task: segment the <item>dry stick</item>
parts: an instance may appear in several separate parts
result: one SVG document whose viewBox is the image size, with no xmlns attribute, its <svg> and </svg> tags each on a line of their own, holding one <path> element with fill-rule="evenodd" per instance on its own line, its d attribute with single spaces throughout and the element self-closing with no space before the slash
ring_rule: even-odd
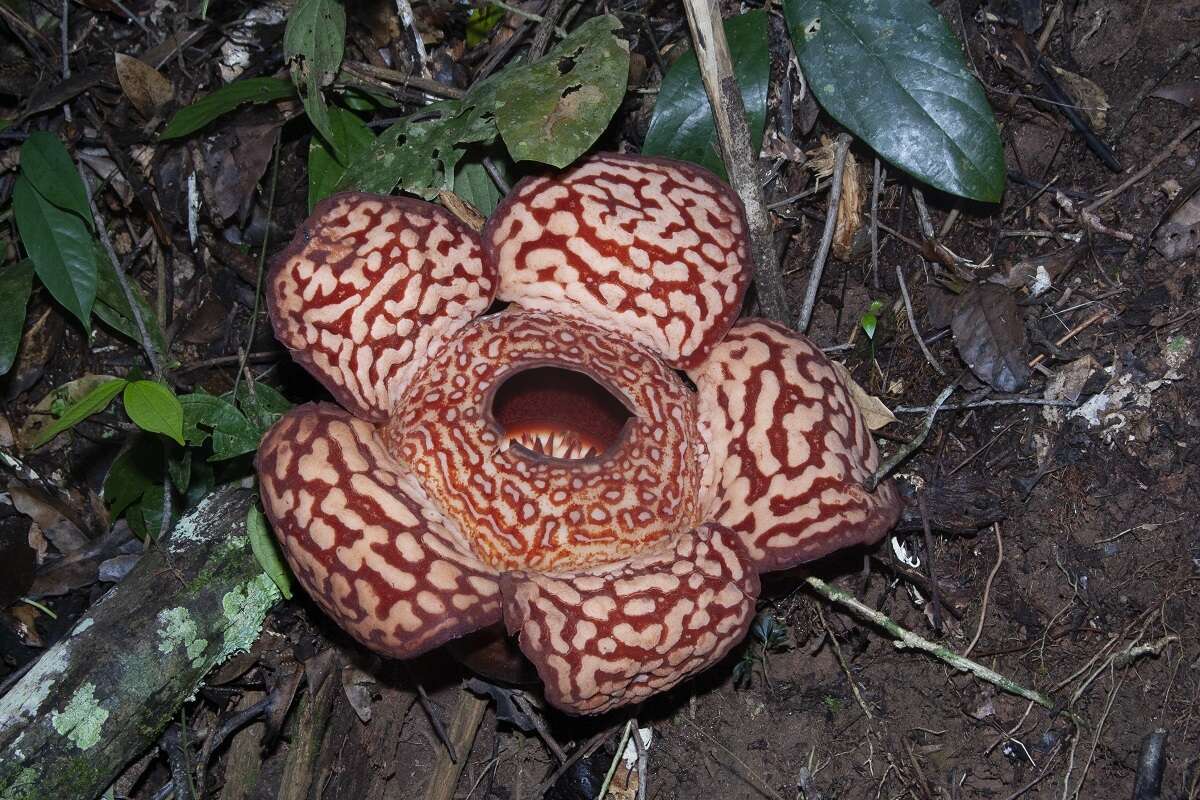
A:
<svg viewBox="0 0 1200 800">
<path fill-rule="evenodd" d="M 77 164 L 77 170 L 84 185 L 90 210 L 103 248 L 111 262 L 124 296 L 129 305 L 143 345 L 155 376 L 161 381 L 163 378 L 163 369 L 127 277 L 117 256 L 103 218 L 99 213 L 93 194 L 91 186 L 81 165 Z"/>
<path fill-rule="evenodd" d="M 883 172 L 879 158 L 875 156 L 873 171 L 870 238 L 871 242 L 871 263 L 872 285 L 877 291 L 880 287 L 880 280 L 878 270 L 879 245 L 878 238 L 879 231 L 878 224 L 878 205 L 883 179 Z"/>
<path fill-rule="evenodd" d="M 939 409 L 944 411 L 972 409 L 995 406 L 1024 405 L 1031 405 L 1074 408 L 1080 404 L 1076 401 L 1064 400 L 1053 400 L 1031 397 L 1011 397 L 1009 398 L 995 398 L 966 403 L 951 403 L 942 405 Z M 893 413 L 928 413 L 934 406 L 899 406 L 892 409 Z"/>
<path fill-rule="evenodd" d="M 1060 347 L 1068 341 L 1101 319 L 1109 315 L 1110 311 L 1107 309 L 1101 309 L 1083 322 L 1073 328 L 1066 333 L 1055 342 L 1055 347 Z M 1039 354 L 1029 361 L 1028 366 L 1032 368 L 1037 366 L 1046 359 L 1046 354 Z"/>
<path fill-rule="evenodd" d="M 606 774 L 595 800 L 604 800 L 607 796 L 609 787 L 612 781 L 620 762 L 631 732 L 634 728 L 635 724 L 634 720 L 630 719 L 626 724 L 620 737 L 614 757 Z"/>
<path fill-rule="evenodd" d="M 751 254 L 755 270 L 754 277 L 758 300 L 766 317 L 785 325 L 790 322 L 787 298 L 774 244 L 773 223 L 765 205 L 755 154 L 752 149 L 742 95 L 733 74 L 730 56 L 717 0 L 683 0 L 700 69 L 715 121 L 721 150 L 730 181 L 745 210 L 749 230 Z"/>
<path fill-rule="evenodd" d="M 810 323 L 822 275 L 836 228 L 842 191 L 842 180 L 850 139 L 847 134 L 839 134 L 836 141 L 837 145 L 834 168 L 831 179 L 828 208 L 823 234 L 811 270 L 802 308 L 795 328 L 802 334 L 806 332 Z"/>
<path fill-rule="evenodd" d="M 536 788 L 532 795 L 536 800 L 540 800 L 577 761 L 588 756 L 607 738 L 611 731 L 609 728 L 596 734 L 584 744 L 574 750 L 568 758 L 560 764 L 558 768 Z"/>
<path fill-rule="evenodd" d="M 894 454 L 880 465 L 875 472 L 864 481 L 864 486 L 867 491 L 873 492 L 880 481 L 887 477 L 896 467 L 913 453 L 920 448 L 932 428 L 936 414 L 956 387 L 953 382 L 943 390 L 928 411 L 922 430 L 912 441 L 904 445 Z"/>
<path fill-rule="evenodd" d="M 466 93 L 462 90 L 428 78 L 403 73 L 399 71 L 376 66 L 368 63 L 348 61 L 343 64 L 342 71 L 350 75 L 369 78 L 402 87 L 407 87 L 440 97 L 452 99 L 461 99 Z"/>
<path fill-rule="evenodd" d="M 829 626 L 819 605 L 815 607 L 820 622 L 828 638 L 836 658 L 851 688 L 857 702 L 867 719 L 873 721 L 874 717 L 861 694 L 860 690 L 852 675 L 833 630 Z"/>
<path fill-rule="evenodd" d="M 910 328 L 919 346 L 927 361 L 939 376 L 946 376 L 945 371 L 930 351 L 917 327 L 908 290 L 901 265 L 897 264 L 895 268 L 903 299 Z"/>
<path fill-rule="evenodd" d="M 1031 700 L 1048 709 L 1053 709 L 1056 705 L 1051 698 L 1035 690 L 1027 688 L 974 661 L 970 660 L 903 628 L 886 615 L 864 604 L 848 593 L 814 576 L 807 576 L 804 582 L 825 599 L 850 609 L 856 616 L 881 628 L 897 640 L 893 644 L 899 649 L 916 649 L 928 653 L 954 668 L 967 672 L 996 686 L 1006 692 Z"/>
<path fill-rule="evenodd" d="M 935 589 L 938 585 L 935 569 L 934 551 L 926 500 L 924 491 L 917 491 L 917 499 L 922 521 L 923 536 L 926 552 L 926 564 L 930 586 Z M 938 591 L 931 591 L 930 607 L 932 611 L 934 630 L 940 636 L 943 631 L 940 597 Z"/>
<path fill-rule="evenodd" d="M 460 691 L 460 698 L 453 717 L 449 734 L 451 740 L 461 756 L 457 761 L 451 759 L 449 749 L 440 750 L 424 796 L 424 800 L 449 800 L 454 797 L 459 778 L 464 768 L 488 706 L 488 700 L 479 698 L 465 689 Z"/>
<path fill-rule="evenodd" d="M 1099 199 L 1084 207 L 1083 212 L 1094 212 L 1101 208 L 1147 176 L 1172 154 L 1175 149 L 1200 128 L 1200 118 L 1190 124 L 1144 167 L 1136 172 L 1109 193 Z"/>
<path fill-rule="evenodd" d="M 994 579 L 1002 564 L 1004 556 L 1003 545 L 999 523 L 995 522 L 992 526 L 998 549 L 996 560 L 987 578 L 982 596 L 979 620 L 974 637 L 963 653 L 963 657 L 968 657 L 975 647 L 980 639 L 985 622 L 990 594 Z"/>
</svg>

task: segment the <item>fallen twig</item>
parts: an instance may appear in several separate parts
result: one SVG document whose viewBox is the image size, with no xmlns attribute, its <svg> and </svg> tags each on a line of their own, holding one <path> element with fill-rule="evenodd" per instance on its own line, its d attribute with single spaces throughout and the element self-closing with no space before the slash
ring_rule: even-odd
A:
<svg viewBox="0 0 1200 800">
<path fill-rule="evenodd" d="M 930 351 L 917 327 L 908 290 L 901 265 L 897 264 L 895 269 L 899 283 L 910 328 L 919 346 L 927 361 L 939 376 L 946 376 L 945 371 Z"/>
<path fill-rule="evenodd" d="M 927 418 L 920 433 L 911 441 L 902 447 L 879 466 L 875 472 L 864 481 L 864 487 L 869 491 L 874 491 L 879 482 L 889 474 L 902 462 L 921 447 L 932 427 L 934 418 L 939 410 L 957 386 L 953 383 L 944 389 L 929 409 Z"/>
<path fill-rule="evenodd" d="M 829 193 L 829 201 L 823 234 L 811 269 L 802 307 L 795 328 L 801 333 L 805 333 L 809 327 L 821 279 L 831 246 L 836 227 L 841 199 L 843 175 L 851 137 L 846 134 L 841 134 L 837 137 L 835 159 Z"/>
<path fill-rule="evenodd" d="M 999 522 L 994 522 L 992 526 L 998 549 L 996 560 L 987 578 L 982 596 L 980 614 L 976 631 L 972 640 L 963 653 L 963 657 L 968 657 L 975 647 L 980 639 L 986 618 L 988 603 L 993 582 L 1003 562 L 1004 556 L 1003 544 Z"/>
</svg>

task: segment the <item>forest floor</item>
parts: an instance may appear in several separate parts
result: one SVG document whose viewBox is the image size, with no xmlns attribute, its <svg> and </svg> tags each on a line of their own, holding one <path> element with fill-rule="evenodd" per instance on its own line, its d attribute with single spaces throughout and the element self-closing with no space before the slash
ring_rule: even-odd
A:
<svg viewBox="0 0 1200 800">
<path fill-rule="evenodd" d="M 973 204 L 925 190 L 938 248 L 923 247 L 912 182 L 890 173 L 879 195 L 877 273 L 869 246 L 827 267 L 809 336 L 845 362 L 859 384 L 897 411 L 898 421 L 878 431 L 885 456 L 920 432 L 925 408 L 964 367 L 948 329 L 954 298 L 934 280 L 956 256 L 1016 292 L 1029 342 L 1023 360 L 1042 356 L 1021 396 L 1083 405 L 990 404 L 978 381 L 954 394 L 924 444 L 899 470 L 909 504 L 894 534 L 874 549 L 842 553 L 807 566 L 905 626 L 1060 702 L 1052 712 L 915 652 L 896 648 L 887 636 L 801 587 L 802 572 L 769 575 L 759 610 L 777 630 L 767 646 L 752 636 L 716 667 L 636 709 L 636 725 L 649 734 L 642 773 L 647 798 L 1128 798 L 1157 768 L 1138 761 L 1147 736 L 1166 731 L 1161 790 L 1137 798 L 1200 798 L 1200 267 L 1195 240 L 1164 247 L 1160 227 L 1200 186 L 1200 137 L 1171 144 L 1200 114 L 1200 0 L 996 3 L 947 0 L 934 4 L 962 39 L 1000 122 L 1010 180 L 1001 204 Z M 169 318 L 180 388 L 229 391 L 254 318 L 258 250 L 281 248 L 306 214 L 308 130 L 294 123 L 299 106 L 244 106 L 199 138 L 154 146 L 146 124 L 112 80 L 113 52 L 145 53 L 171 36 L 198 34 L 159 67 L 185 99 L 218 78 L 211 62 L 241 18 L 213 3 L 216 25 L 171 28 L 171 11 L 132 1 L 133 12 L 157 10 L 136 26 L 105 1 L 75 7 L 75 88 L 65 87 L 11 42 L 0 75 L 0 97 L 18 111 L 49 102 L 63 109 L 0 133 L 0 199 L 10 193 L 14 150 L 28 129 L 53 129 L 105 170 L 107 142 L 117 144 L 154 192 L 168 238 L 187 238 L 186 174 L 203 164 L 207 191 L 226 195 L 219 215 L 202 216 L 203 258 L 148 245 L 172 277 Z M 237 710 L 284 693 L 284 712 L 240 728 L 206 765 L 208 795 L 222 799 L 422 797 L 446 751 L 436 728 L 471 709 L 465 670 L 441 650 L 410 663 L 387 662 L 358 647 L 301 595 L 275 609 L 255 650 L 224 666 L 188 706 L 186 720 L 197 743 Z M 9 503 L 0 507 L 9 582 L 18 588 L 0 613 L 0 682 L 55 642 L 141 551 L 137 540 L 86 558 L 70 575 L 53 569 L 72 546 L 53 537 L 54 512 L 7 475 Z M 545 730 L 524 732 L 488 707 L 448 797 L 506 800 L 595 798 L 633 711 L 582 719 L 545 711 Z M 4 449 L 20 445 L 22 427 L 54 388 L 87 375 L 123 373 L 140 359 L 128 340 L 100 331 L 92 341 L 44 292 L 34 292 L 18 364 L 2 381 Z M 110 524 L 98 492 L 128 424 L 102 414 L 73 439 L 27 457 L 76 500 L 85 535 Z M 621 6 L 635 56 L 634 89 L 654 89 L 666 49 L 687 38 L 681 10 L 668 2 Z M 485 42 L 463 56 L 464 7 L 417 4 L 438 80 L 461 87 L 502 41 Z M 817 194 L 777 209 L 790 296 L 798 306 L 826 214 L 826 198 Z M 1038 46 L 1065 86 L 1089 81 L 1090 123 L 1121 164 L 1111 170 L 1044 94 L 1022 56 Z M 321 390 L 287 358 L 262 317 L 248 348 L 251 374 L 298 403 Z M 132 186 L 117 174 L 103 212 L 121 232 L 117 250 L 138 256 L 152 227 Z M 786 128 L 801 152 L 840 131 L 796 84 Z M 632 91 L 599 145 L 638 151 L 653 98 Z M 250 76 L 280 71 L 282 16 L 247 30 Z M 118 787 L 122 797 L 157 799 L 171 779 L 166 759 L 152 754 L 132 767 Z M 364 11 L 351 15 L 349 51 L 400 49 L 393 5 L 381 2 L 387 24 L 370 29 Z M 800 193 L 814 180 L 798 161 L 766 157 L 768 203 Z M 939 376 L 916 343 L 896 280 L 900 268 L 912 293 L 912 318 L 947 377 Z M 789 79 L 782 18 L 771 16 L 775 84 Z M 30 542 L 29 579 L 52 574 L 34 594 L 18 575 L 15 540 Z M 633 797 L 639 771 L 621 761 L 611 796 Z M 133 260 L 137 281 L 153 297 L 159 274 L 149 256 Z M 873 155 L 856 144 L 852 149 L 869 202 Z M 874 299 L 884 302 L 873 340 L 859 322 Z M 1088 214 L 1079 213 L 1147 165 L 1150 171 Z M 1041 8 L 1042 23 L 1021 34 L 1020 8 Z M 768 130 L 782 129 L 778 86 L 772 90 Z M 579 756 L 558 780 L 555 748 Z M 511 15 L 503 24 L 519 31 L 535 24 Z M 277 146 L 275 191 L 265 191 Z M 578 20 L 601 12 L 585 1 Z M 1042 267 L 1050 289 L 1033 286 Z"/>
</svg>

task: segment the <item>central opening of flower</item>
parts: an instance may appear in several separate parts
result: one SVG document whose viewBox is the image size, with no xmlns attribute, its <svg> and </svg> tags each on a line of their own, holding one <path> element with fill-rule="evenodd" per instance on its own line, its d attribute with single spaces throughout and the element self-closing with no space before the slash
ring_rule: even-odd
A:
<svg viewBox="0 0 1200 800">
<path fill-rule="evenodd" d="M 519 445 L 537 454 L 568 460 L 578 460 L 600 456 L 615 444 L 632 413 L 621 398 L 583 372 L 557 367 L 546 366 L 526 369 L 506 377 L 496 390 L 492 402 L 492 415 L 503 431 L 507 443 Z"/>
</svg>

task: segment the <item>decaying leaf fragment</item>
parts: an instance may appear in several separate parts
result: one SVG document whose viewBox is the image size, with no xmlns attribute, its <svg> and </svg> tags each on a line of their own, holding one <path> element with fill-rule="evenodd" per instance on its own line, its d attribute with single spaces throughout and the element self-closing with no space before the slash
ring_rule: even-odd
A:
<svg viewBox="0 0 1200 800">
<path fill-rule="evenodd" d="M 971 286 L 958 298 L 951 326 L 958 352 L 976 377 L 1002 392 L 1014 392 L 1023 387 L 1029 379 L 1030 370 L 1026 363 L 1027 337 L 1022 318 L 1013 295 L 999 286 L 977 284 Z"/>
<path fill-rule="evenodd" d="M 852 152 L 848 151 L 842 176 L 842 187 L 834 236 L 832 242 L 831 253 L 840 261 L 849 261 L 853 254 L 855 239 L 863 224 L 862 208 L 865 195 L 858 165 Z M 833 174 L 836 155 L 836 141 L 823 135 L 821 147 L 808 152 L 809 160 L 806 165 L 818 179 L 829 179 Z"/>
</svg>

